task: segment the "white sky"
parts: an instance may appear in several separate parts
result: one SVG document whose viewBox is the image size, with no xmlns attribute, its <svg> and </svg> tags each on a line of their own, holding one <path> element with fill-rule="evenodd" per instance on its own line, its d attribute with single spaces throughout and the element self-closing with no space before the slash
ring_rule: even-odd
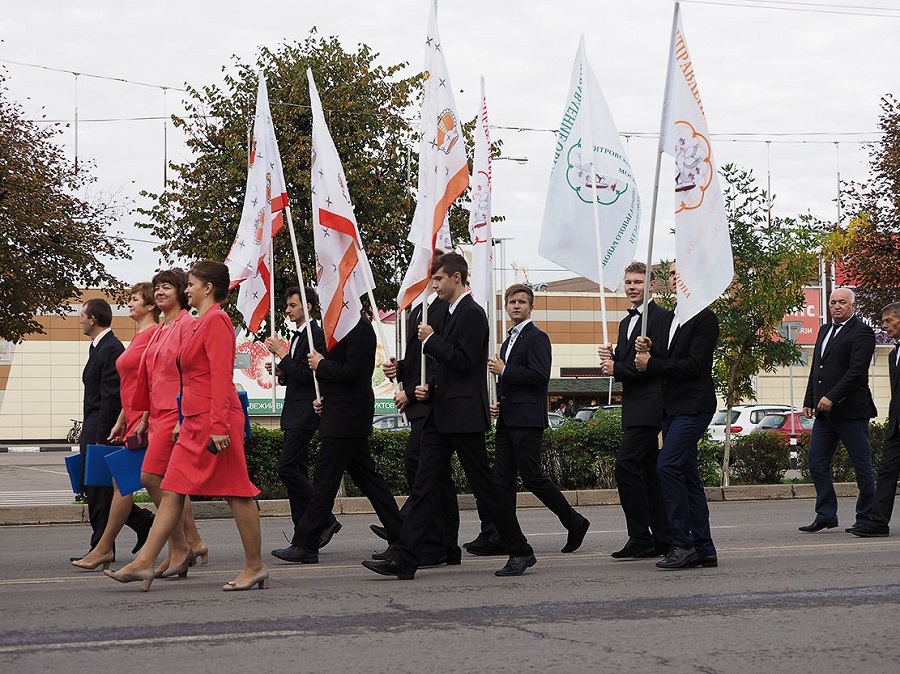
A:
<svg viewBox="0 0 900 674">
<path fill-rule="evenodd" d="M 763 184 L 770 170 L 776 215 L 835 218 L 838 169 L 843 179 L 863 179 L 867 172 L 867 150 L 861 141 L 875 140 L 881 95 L 898 92 L 900 4 L 897 0 L 828 0 L 834 13 L 764 9 L 760 0 L 717 0 L 720 4 L 682 3 L 682 15 L 719 166 L 731 161 L 754 171 Z M 302 40 L 314 25 L 322 36 L 337 35 L 348 50 L 363 42 L 380 54 L 384 65 L 408 61 L 410 75 L 421 68 L 429 0 L 249 2 L 244 0 L 127 2 L 107 0 L 7 0 L 0 16 L 0 59 L 178 87 L 218 82 L 233 53 L 251 62 L 259 45 L 273 48 L 283 40 Z M 441 0 L 438 22 L 460 117 L 470 120 L 477 112 L 479 77 L 485 75 L 491 124 L 495 126 L 550 129 L 559 127 L 579 35 L 585 33 L 587 52 L 621 134 L 655 135 L 658 131 L 672 12 L 671 0 L 521 0 L 515 3 L 490 0 Z M 101 119 L 163 116 L 163 96 L 161 90 L 82 77 L 78 79 L 79 157 L 95 160 L 98 188 L 136 199 L 139 190 L 159 191 L 163 183 L 163 121 L 87 121 Z M 555 137 L 551 132 L 492 129 L 492 139 L 503 139 L 505 156 L 528 158 L 528 163 L 494 162 L 493 212 L 508 218 L 493 229 L 496 237 L 513 237 L 507 244 L 507 263 L 528 270 L 530 281 L 569 276 L 536 254 Z M 74 76 L 1 62 L 7 68 L 9 92 L 36 118 L 72 120 L 76 103 Z M 626 146 L 639 183 L 644 213 L 637 257 L 645 257 L 656 150 L 656 137 L 630 137 Z M 159 263 L 149 244 L 133 242 L 135 261 L 111 263 L 111 270 L 128 283 L 149 278 Z M 672 192 L 664 187 L 661 194 L 655 257 L 672 256 Z M 187 157 L 179 133 L 168 124 L 168 158 L 179 161 Z M 888 7 L 881 17 L 851 15 L 853 8 Z M 131 215 L 121 222 L 127 237 L 148 239 L 148 233 L 130 227 Z M 169 91 L 166 112 L 180 113 L 180 92 Z M 61 138 L 70 156 L 74 155 L 74 133 L 70 127 Z M 673 170 L 665 156 L 661 184 L 671 186 Z M 716 135 L 757 134 L 737 142 Z"/>
</svg>

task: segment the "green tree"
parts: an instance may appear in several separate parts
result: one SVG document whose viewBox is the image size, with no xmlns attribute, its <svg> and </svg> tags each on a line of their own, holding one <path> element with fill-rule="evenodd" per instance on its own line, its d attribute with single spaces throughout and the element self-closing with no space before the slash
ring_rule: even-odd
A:
<svg viewBox="0 0 900 674">
<path fill-rule="evenodd" d="M 361 235 L 375 274 L 377 303 L 384 308 L 394 307 L 396 294 L 413 249 L 406 239 L 415 206 L 414 189 L 416 170 L 416 122 L 410 118 L 421 89 L 421 74 L 401 78 L 405 63 L 388 66 L 376 65 L 377 54 L 361 43 L 355 52 L 346 51 L 335 37 L 319 38 L 314 27 L 302 42 L 280 44 L 274 51 L 262 46 L 253 64 L 234 59 L 234 73 L 225 69 L 224 86 L 187 87 L 192 98 L 186 118 L 173 118 L 176 126 L 184 130 L 193 160 L 172 166 L 176 174 L 162 194 L 148 194 L 154 205 L 140 211 L 146 220 L 138 225 L 152 231 L 163 243 L 157 248 L 167 260 L 225 259 L 240 219 L 246 179 L 248 128 L 254 113 L 258 69 L 265 74 L 305 280 L 315 279 L 314 253 L 310 206 L 311 116 L 306 68 L 312 68 L 332 137 L 342 160 Z M 275 238 L 275 297 L 297 281 L 289 235 L 286 231 Z M 450 218 L 455 238 L 464 234 L 467 218 L 458 206 Z"/>
<path fill-rule="evenodd" d="M 119 283 L 105 268 L 101 257 L 130 258 L 129 249 L 122 239 L 109 233 L 121 212 L 111 199 L 90 193 L 90 186 L 95 180 L 90 173 L 90 167 L 82 165 L 77 173 L 54 140 L 62 131 L 59 126 L 40 123 L 28 119 L 20 105 L 8 98 L 7 76 L 0 70 L 0 227 L 0 338 L 17 343 L 28 334 L 44 332 L 34 315 L 47 314 L 65 315 L 72 299 L 80 298 L 80 287 L 118 287 Z"/>
<path fill-rule="evenodd" d="M 801 351 L 795 343 L 780 339 L 777 331 L 785 315 L 797 309 L 804 301 L 803 287 L 816 275 L 818 250 L 823 233 L 810 219 L 769 218 L 768 196 L 755 183 L 752 173 L 727 164 L 721 171 L 726 183 L 725 196 L 734 261 L 734 278 L 730 287 L 711 307 L 720 322 L 720 337 L 716 348 L 713 373 L 717 389 L 725 402 L 729 416 L 733 406 L 745 400 L 754 398 L 753 379 L 761 371 L 771 372 L 778 368 L 797 362 Z M 723 464 L 723 484 L 728 485 L 731 442 L 730 427 L 726 426 L 726 439 Z"/>
<path fill-rule="evenodd" d="M 884 134 L 882 140 L 874 145 L 870 153 L 869 179 L 864 183 L 848 183 L 842 195 L 842 210 L 852 215 L 846 227 L 835 226 L 828 239 L 826 254 L 839 265 L 846 277 L 844 283 L 856 287 L 858 312 L 876 325 L 880 324 L 882 307 L 900 297 L 900 101 L 888 94 L 881 101 L 882 111 L 880 127 Z"/>
</svg>

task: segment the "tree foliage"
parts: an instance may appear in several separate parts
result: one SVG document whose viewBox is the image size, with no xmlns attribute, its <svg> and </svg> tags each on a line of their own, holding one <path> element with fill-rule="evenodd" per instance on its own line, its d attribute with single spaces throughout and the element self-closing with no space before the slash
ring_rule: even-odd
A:
<svg viewBox="0 0 900 674">
<path fill-rule="evenodd" d="M 880 323 L 882 307 L 900 298 L 900 101 L 890 95 L 883 97 L 880 127 L 884 134 L 880 143 L 874 145 L 870 153 L 869 179 L 864 183 L 849 183 L 842 195 L 842 210 L 852 215 L 847 226 L 834 228 L 828 239 L 826 252 L 839 266 L 844 275 L 844 283 L 856 287 L 858 312 L 876 325 Z"/>
<path fill-rule="evenodd" d="M 412 252 L 406 238 L 415 206 L 413 189 L 416 163 L 414 122 L 409 119 L 421 89 L 421 74 L 401 78 L 405 63 L 388 66 L 376 64 L 378 54 L 362 43 L 355 51 L 345 51 L 336 37 L 320 38 L 314 28 L 302 42 L 284 43 L 273 50 L 261 46 L 253 64 L 234 57 L 233 71 L 223 67 L 224 85 L 188 86 L 191 98 L 186 118 L 173 118 L 175 125 L 184 131 L 194 159 L 172 166 L 176 174 L 163 194 L 149 194 L 154 205 L 140 211 L 146 220 L 138 225 L 152 231 L 163 242 L 158 248 L 166 260 L 224 259 L 231 245 L 240 217 L 246 181 L 248 126 L 252 124 L 259 69 L 265 73 L 305 282 L 315 279 L 314 248 L 311 224 L 310 190 L 311 118 L 306 70 L 310 66 L 321 96 L 330 132 L 341 157 L 362 238 L 375 274 L 376 300 L 384 309 L 394 307 L 397 290 Z M 285 231 L 275 238 L 275 297 L 297 281 L 289 234 Z M 450 218 L 455 239 L 464 231 L 466 218 L 459 208 Z"/>
<path fill-rule="evenodd" d="M 104 256 L 130 259 L 128 247 L 121 238 L 108 234 L 120 213 L 111 200 L 89 192 L 89 186 L 96 180 L 90 174 L 89 167 L 81 166 L 78 172 L 53 139 L 62 131 L 59 127 L 29 120 L 20 105 L 9 98 L 5 73 L 0 73 L 0 226 L 0 338 L 18 343 L 27 334 L 44 332 L 35 315 L 50 314 L 65 315 L 71 300 L 80 297 L 80 287 L 119 287 L 100 259 Z"/>
</svg>

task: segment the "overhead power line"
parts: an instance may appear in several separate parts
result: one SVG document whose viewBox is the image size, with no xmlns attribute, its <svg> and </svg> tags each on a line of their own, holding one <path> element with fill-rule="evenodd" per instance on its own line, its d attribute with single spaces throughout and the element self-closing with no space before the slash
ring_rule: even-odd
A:
<svg viewBox="0 0 900 674">
<path fill-rule="evenodd" d="M 125 78 L 94 74 L 77 71 L 61 68 L 52 67 L 39 64 L 29 63 L 0 58 L 0 63 L 6 63 L 19 66 L 35 68 L 49 71 L 69 74 L 78 77 L 83 77 L 129 84 L 165 90 L 188 92 L 187 88 L 175 87 L 149 83 Z"/>
<path fill-rule="evenodd" d="M 900 18 L 900 9 L 883 7 L 868 7 L 819 3 L 789 2 L 780 2 L 776 0 L 718 0 L 679 0 L 686 3 L 710 5 L 729 7 L 740 7 L 756 9 L 764 9 L 799 12 L 884 18 Z"/>
</svg>

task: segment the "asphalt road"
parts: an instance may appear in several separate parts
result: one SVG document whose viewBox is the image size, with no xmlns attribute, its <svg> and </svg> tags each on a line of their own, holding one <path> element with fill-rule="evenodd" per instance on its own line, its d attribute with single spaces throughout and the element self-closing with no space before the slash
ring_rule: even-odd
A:
<svg viewBox="0 0 900 674">
<path fill-rule="evenodd" d="M 271 589 L 225 594 L 219 588 L 236 574 L 241 558 L 236 530 L 229 520 L 200 521 L 201 531 L 211 547 L 210 565 L 191 570 L 186 580 L 155 581 L 149 593 L 67 566 L 68 555 L 86 550 L 87 525 L 0 527 L 0 672 L 200 671 L 227 672 L 512 672 L 516 671 L 705 672 L 900 672 L 900 641 L 896 637 L 900 592 L 900 538 L 860 540 L 839 529 L 803 535 L 795 527 L 812 520 L 812 501 L 789 501 L 712 503 L 712 520 L 720 557 L 720 568 L 669 572 L 657 570 L 652 560 L 616 562 L 607 555 L 625 541 L 622 512 L 615 506 L 582 509 L 593 524 L 582 550 L 569 556 L 557 552 L 565 540 L 557 521 L 545 509 L 520 510 L 522 524 L 536 550 L 539 564 L 522 577 L 503 580 L 492 575 L 504 559 L 466 557 L 462 566 L 421 570 L 413 582 L 376 577 L 358 563 L 381 544 L 368 530 L 372 515 L 342 516 L 344 528 L 313 567 L 271 562 Z M 282 546 L 288 518 L 263 519 L 264 550 Z M 477 530 L 474 512 L 463 512 L 462 537 L 467 541 Z M 127 561 L 133 539 L 127 530 L 120 539 L 120 559 Z M 852 502 L 841 501 L 845 525 L 852 523 Z"/>
<path fill-rule="evenodd" d="M 65 457 L 70 455 L 71 451 L 55 451 L 53 452 L 20 452 L 0 453 L 0 506 L 13 505 L 66 504 L 75 502 L 65 466 Z"/>
</svg>

